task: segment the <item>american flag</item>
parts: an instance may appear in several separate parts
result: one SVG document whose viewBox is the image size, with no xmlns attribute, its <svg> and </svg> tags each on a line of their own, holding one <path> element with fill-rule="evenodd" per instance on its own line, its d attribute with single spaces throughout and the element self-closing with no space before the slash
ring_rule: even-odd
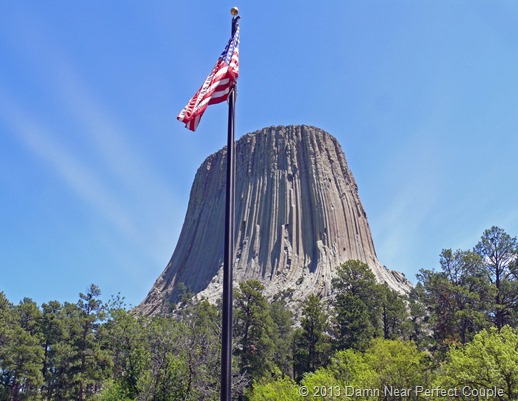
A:
<svg viewBox="0 0 518 401">
<path fill-rule="evenodd" d="M 234 35 L 229 41 L 225 49 L 219 58 L 215 66 L 201 87 L 177 117 L 178 120 L 185 123 L 185 127 L 190 130 L 195 131 L 205 110 L 208 105 L 220 103 L 226 100 L 238 77 L 239 71 L 239 22 L 235 20 L 236 26 Z"/>
</svg>

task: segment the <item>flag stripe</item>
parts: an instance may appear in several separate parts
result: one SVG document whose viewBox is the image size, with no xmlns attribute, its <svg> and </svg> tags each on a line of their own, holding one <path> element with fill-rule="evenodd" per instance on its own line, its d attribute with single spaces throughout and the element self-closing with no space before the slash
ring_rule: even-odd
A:
<svg viewBox="0 0 518 401">
<path fill-rule="evenodd" d="M 206 79 L 201 87 L 191 99 L 185 107 L 179 114 L 177 118 L 179 121 L 184 122 L 186 127 L 190 130 L 195 131 L 207 106 L 225 101 L 233 87 L 239 75 L 239 25 L 236 20 L 236 29 L 235 33 L 228 43 L 213 69 Z"/>
</svg>

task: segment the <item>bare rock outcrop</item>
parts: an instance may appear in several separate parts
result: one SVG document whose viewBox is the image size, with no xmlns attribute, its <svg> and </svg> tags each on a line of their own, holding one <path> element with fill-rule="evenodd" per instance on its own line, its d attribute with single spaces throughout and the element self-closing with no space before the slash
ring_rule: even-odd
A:
<svg viewBox="0 0 518 401">
<path fill-rule="evenodd" d="M 356 259 L 367 263 L 379 281 L 402 293 L 410 289 L 411 285 L 403 274 L 384 268 L 377 259 L 366 214 L 359 198 L 357 186 L 337 139 L 320 129 L 303 125 L 270 127 L 241 137 L 236 144 L 236 251 L 234 269 L 234 283 L 249 279 L 258 279 L 264 283 L 266 295 L 270 297 L 283 290 L 290 290 L 293 303 L 302 300 L 309 294 L 316 293 L 325 297 L 331 294 L 331 282 L 335 275 L 336 267 L 347 260 Z M 196 174 L 184 223 L 176 248 L 170 261 L 143 302 L 137 309 L 144 314 L 153 314 L 164 300 L 177 301 L 182 287 L 214 301 L 221 296 L 225 199 L 226 148 L 206 158 Z"/>
</svg>

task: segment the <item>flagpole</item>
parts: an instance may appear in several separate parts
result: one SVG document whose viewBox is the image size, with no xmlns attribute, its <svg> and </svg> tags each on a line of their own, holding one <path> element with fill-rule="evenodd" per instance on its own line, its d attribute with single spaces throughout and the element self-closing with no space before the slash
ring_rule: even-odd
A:
<svg viewBox="0 0 518 401">
<path fill-rule="evenodd" d="M 237 85 L 237 80 L 228 96 L 228 128 L 227 151 L 226 194 L 225 229 L 224 272 L 223 276 L 222 317 L 222 338 L 221 361 L 221 386 L 220 401 L 231 401 L 232 355 L 232 330 L 233 284 L 234 236 L 234 214 L 235 192 L 235 175 L 234 116 Z M 239 19 L 237 7 L 233 7 L 230 12 L 233 15 L 231 37 L 235 34 L 237 21 Z"/>
</svg>

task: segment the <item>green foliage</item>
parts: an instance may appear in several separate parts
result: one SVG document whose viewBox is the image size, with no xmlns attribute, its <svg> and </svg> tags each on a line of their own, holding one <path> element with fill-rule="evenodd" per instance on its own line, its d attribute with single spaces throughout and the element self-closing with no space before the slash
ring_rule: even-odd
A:
<svg viewBox="0 0 518 401">
<path fill-rule="evenodd" d="M 444 359 L 450 345 L 469 343 L 476 333 L 493 325 L 499 329 L 508 324 L 514 326 L 518 323 L 518 242 L 516 238 L 509 236 L 502 228 L 492 227 L 485 231 L 473 251 L 453 251 L 449 249 L 443 250 L 440 256 L 440 271 L 428 270 L 421 270 L 417 277 L 420 282 L 415 289 L 420 291 L 419 298 L 422 304 L 426 306 L 433 335 L 433 340 L 430 345 L 430 350 L 439 351 L 436 355 L 440 360 Z M 414 337 L 418 341 L 419 336 L 414 332 Z"/>
<path fill-rule="evenodd" d="M 483 399 L 518 400 L 518 272 L 517 241 L 496 226 L 486 231 L 473 251 L 445 250 L 440 254 L 440 270 L 420 270 L 418 285 L 404 298 L 384 284 L 378 284 L 368 266 L 358 261 L 348 261 L 338 268 L 333 287 L 335 296 L 328 305 L 317 296 L 309 296 L 300 306 L 300 320 L 296 323 L 286 305 L 286 292 L 267 302 L 262 283 L 253 280 L 241 283 L 235 292 L 234 313 L 233 398 L 241 400 L 302 400 L 299 390 L 306 385 L 310 398 L 354 400 L 419 400 L 414 391 L 404 395 L 382 393 L 383 389 L 436 388 L 462 387 L 500 389 L 502 396 L 460 394 L 454 399 L 469 400 Z M 46 400 L 148 401 L 219 401 L 221 310 L 205 300 L 184 297 L 172 312 L 150 317 L 138 316 L 127 310 L 120 295 L 107 304 L 101 301 L 99 288 L 92 284 L 76 303 L 47 302 L 39 306 L 28 297 L 15 306 L 0 291 L 0 401 Z M 353 389 L 379 389 L 381 393 L 367 392 L 350 394 Z"/>
<path fill-rule="evenodd" d="M 349 260 L 337 268 L 337 278 L 333 280 L 333 288 L 336 292 L 336 297 L 333 304 L 335 312 L 335 326 L 337 341 L 337 349 L 346 349 L 350 348 L 360 350 L 366 349 L 372 338 L 381 335 L 380 307 L 381 309 L 380 291 L 374 275 L 370 269 L 365 263 L 355 260 Z"/>
<path fill-rule="evenodd" d="M 99 401 L 136 401 L 136 398 L 129 398 L 126 389 L 124 389 L 120 383 L 112 381 L 108 381 L 103 386 L 104 390 L 100 396 Z"/>
<path fill-rule="evenodd" d="M 440 256 L 441 272 L 426 270 L 421 270 L 417 277 L 422 283 L 424 290 L 424 300 L 428 307 L 431 323 L 438 349 L 446 350 L 449 344 L 458 343 L 465 343 L 471 340 L 476 333 L 489 325 L 489 318 L 487 312 L 490 301 L 490 288 L 487 274 L 485 274 L 481 257 L 472 251 L 452 251 L 448 249 L 442 251 Z"/>
<path fill-rule="evenodd" d="M 217 399 L 219 395 L 220 385 L 220 376 L 221 332 L 220 325 L 221 317 L 218 309 L 207 301 L 204 300 L 188 308 L 183 315 L 182 322 L 185 324 L 186 330 L 181 336 L 186 337 L 186 356 L 189 373 L 188 384 L 188 396 L 184 399 L 189 400 L 208 400 Z"/>
<path fill-rule="evenodd" d="M 380 297 L 380 309 L 382 326 L 383 336 L 386 339 L 408 338 L 410 328 L 408 324 L 409 316 L 404 298 L 394 290 L 390 289 L 387 284 L 377 285 Z"/>
<path fill-rule="evenodd" d="M 219 323 L 220 318 L 216 309 L 205 300 L 183 309 L 177 318 L 156 317 L 148 318 L 137 317 L 121 308 L 116 307 L 110 311 L 111 319 L 106 326 L 114 362 L 114 380 L 103 390 L 102 400 L 120 399 L 137 400 L 217 400 L 219 396 L 219 375 L 220 337 Z"/>
<path fill-rule="evenodd" d="M 496 387 L 502 391 L 503 397 L 491 396 L 483 399 L 498 400 L 516 400 L 518 396 L 518 331 L 507 326 L 503 326 L 500 331 L 495 327 L 478 333 L 471 342 L 461 347 L 453 347 L 449 353 L 447 360 L 442 365 L 437 379 L 436 384 L 445 387 L 456 387 L 461 389 L 465 386 L 475 389 L 483 388 L 492 389 Z M 459 390 L 459 399 L 466 400 L 472 400 L 479 399 Z"/>
<path fill-rule="evenodd" d="M 394 400 L 402 398 L 386 398 L 384 392 L 390 393 L 391 389 L 406 389 L 413 388 L 417 385 L 429 386 L 431 378 L 428 369 L 426 354 L 419 351 L 413 342 L 399 340 L 389 340 L 378 338 L 372 342 L 365 352 L 357 351 L 351 349 L 336 352 L 329 366 L 321 368 L 304 376 L 301 384 L 308 387 L 311 393 L 317 391 L 319 398 L 330 399 L 359 400 Z M 414 394 L 409 393 L 404 400 L 417 400 Z"/>
<path fill-rule="evenodd" d="M 80 293 L 80 298 L 77 304 L 77 309 L 73 309 L 69 327 L 71 352 L 69 361 L 71 365 L 70 374 L 71 382 L 75 385 L 71 392 L 77 400 L 89 400 L 100 391 L 103 381 L 110 377 L 112 365 L 112 361 L 103 338 L 103 328 L 101 324 L 106 318 L 105 306 L 100 299 L 101 291 L 96 285 L 91 284 L 86 294 Z"/>
<path fill-rule="evenodd" d="M 102 331 L 103 308 L 102 303 L 98 298 L 100 291 L 93 284 L 86 295 L 81 294 L 79 303 L 61 305 L 57 300 L 42 305 L 41 310 L 31 299 L 24 299 L 19 305 L 13 306 L 6 302 L 5 297 L 0 297 L 0 368 L 2 380 L 0 387 L 1 399 L 18 400 L 30 399 L 63 400 L 73 399 L 84 400 L 93 399 L 99 391 L 104 380 L 109 377 L 112 360 L 103 343 L 104 337 Z"/>
<path fill-rule="evenodd" d="M 309 295 L 302 304 L 301 327 L 296 330 L 294 340 L 294 367 L 296 379 L 300 379 L 305 372 L 313 371 L 326 364 L 330 356 L 331 342 L 327 332 L 329 325 L 329 316 L 325 306 L 317 295 Z"/>
<path fill-rule="evenodd" d="M 269 312 L 274 324 L 273 328 L 272 337 L 274 346 L 273 363 L 280 369 L 282 377 L 283 376 L 293 377 L 293 346 L 292 348 L 294 334 L 293 323 L 293 315 L 286 305 L 286 301 L 282 298 L 278 298 L 271 303 Z"/>
<path fill-rule="evenodd" d="M 77 328 L 79 317 L 79 312 L 76 304 L 65 303 L 63 306 L 58 301 L 53 301 L 43 305 L 43 316 L 41 329 L 43 334 L 44 360 L 44 367 L 43 372 L 45 380 L 45 384 L 42 390 L 43 396 L 49 399 L 63 400 L 73 398 L 77 392 L 77 385 L 73 377 L 77 372 L 77 362 L 79 358 L 78 349 L 73 345 L 77 340 L 74 336 L 81 332 Z"/>
<path fill-rule="evenodd" d="M 479 243 L 475 246 L 474 250 L 482 259 L 491 284 L 493 299 L 490 311 L 490 315 L 493 319 L 494 323 L 498 329 L 502 328 L 506 324 L 518 324 L 518 241 L 516 237 L 512 237 L 506 233 L 503 229 L 494 226 L 489 229 L 485 230 Z"/>
<path fill-rule="evenodd" d="M 420 350 L 424 350 L 429 346 L 430 340 L 430 329 L 429 316 L 426 305 L 424 301 L 425 297 L 425 289 L 422 283 L 418 282 L 408 295 L 408 312 L 409 316 L 408 320 L 404 323 L 405 327 L 405 332 L 409 339 L 416 343 Z"/>
<path fill-rule="evenodd" d="M 326 369 L 344 386 L 348 386 L 362 388 L 374 388 L 377 384 L 377 376 L 375 370 L 367 362 L 362 352 L 350 349 L 336 352 L 331 361 L 330 366 Z M 368 396 L 363 398 L 368 400 Z"/>
<path fill-rule="evenodd" d="M 326 399 L 337 399 L 335 398 L 341 394 L 339 389 L 343 388 L 343 383 L 336 378 L 331 370 L 323 368 L 321 368 L 313 372 L 308 372 L 301 381 L 301 385 L 308 389 L 308 396 Z M 301 400 L 306 399 L 301 397 Z"/>
<path fill-rule="evenodd" d="M 417 386 L 422 386 L 428 388 L 431 381 L 431 377 L 429 369 L 428 359 L 425 352 L 420 352 L 414 342 L 399 340 L 375 339 L 364 355 L 365 361 L 370 368 L 376 373 L 376 387 L 382 389 L 388 388 L 395 389 L 413 389 Z M 409 400 L 417 399 L 414 393 L 405 398 Z"/>
<path fill-rule="evenodd" d="M 187 362 L 185 340 L 181 334 L 187 329 L 184 324 L 175 320 L 161 317 L 158 317 L 151 320 L 145 327 L 149 357 L 145 360 L 146 368 L 140 378 L 139 382 L 140 398 L 148 400 L 155 400 L 171 401 L 185 399 L 189 389 L 189 371 Z"/>
<path fill-rule="evenodd" d="M 246 396 L 248 401 L 299 401 L 304 399 L 298 395 L 298 390 L 299 386 L 291 379 L 286 377 L 273 381 L 261 382 L 254 384 L 253 388 L 247 392 Z"/>
<path fill-rule="evenodd" d="M 65 387 L 66 382 L 62 382 L 64 374 L 64 372 L 60 372 L 61 358 L 64 353 L 63 349 L 65 346 L 64 341 L 66 328 L 63 310 L 63 305 L 57 301 L 51 301 L 42 305 L 42 317 L 40 321 L 41 342 L 44 354 L 42 372 L 44 380 L 44 384 L 42 388 L 42 394 L 44 398 L 51 399 L 56 395 L 56 391 L 59 395 L 60 388 Z M 62 373 L 56 376 L 56 372 Z"/>
<path fill-rule="evenodd" d="M 0 315 L 2 319 L 0 333 L 0 366 L 2 389 L 0 393 L 6 399 L 15 401 L 24 400 L 40 400 L 39 389 L 43 382 L 42 367 L 43 351 L 40 346 L 37 326 L 41 313 L 33 301 L 26 297 L 18 306 L 13 306 L 8 302 L 3 293 L 0 293 Z"/>
<path fill-rule="evenodd" d="M 113 382 L 110 387 L 107 397 L 112 396 L 108 394 L 115 394 L 121 398 L 135 398 L 139 393 L 139 381 L 148 365 L 149 353 L 147 346 L 147 341 L 145 327 L 146 323 L 144 319 L 140 319 L 121 308 L 118 307 L 110 311 L 111 318 L 106 327 L 106 334 L 114 364 L 113 375 Z"/>
<path fill-rule="evenodd" d="M 255 280 L 250 280 L 241 283 L 236 291 L 234 298 L 235 315 L 234 333 L 236 345 L 236 354 L 238 358 L 241 373 L 245 373 L 256 379 L 271 376 L 274 371 L 273 358 L 275 347 L 273 340 L 274 333 L 273 330 L 274 323 L 270 315 L 267 301 L 262 293 L 264 286 L 259 282 Z"/>
</svg>

